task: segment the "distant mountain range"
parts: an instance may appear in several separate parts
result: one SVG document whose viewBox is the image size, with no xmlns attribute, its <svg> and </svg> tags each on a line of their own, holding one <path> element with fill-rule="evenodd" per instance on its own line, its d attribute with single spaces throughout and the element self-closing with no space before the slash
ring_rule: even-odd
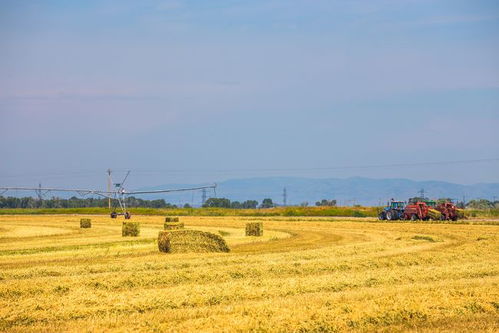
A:
<svg viewBox="0 0 499 333">
<path fill-rule="evenodd" d="M 260 202 L 265 198 L 270 198 L 277 204 L 283 204 L 283 192 L 286 187 L 288 205 L 299 204 L 306 201 L 311 205 L 322 199 L 336 199 L 339 205 L 351 205 L 355 204 L 368 205 L 375 205 L 382 204 L 391 198 L 405 200 L 418 195 L 418 191 L 423 189 L 426 197 L 435 198 L 452 198 L 460 200 L 482 198 L 492 200 L 495 195 L 499 198 L 499 183 L 484 183 L 469 185 L 464 185 L 440 181 L 415 181 L 407 179 L 374 179 L 357 177 L 342 179 L 331 178 L 325 179 L 290 177 L 267 177 L 263 178 L 233 179 L 217 183 L 216 196 L 228 198 L 233 201 L 256 200 Z M 188 203 L 198 206 L 201 201 L 201 191 L 193 193 L 176 193 L 160 195 L 140 196 L 148 199 L 163 198 L 167 201 L 175 204 Z M 158 186 L 144 188 L 140 190 L 148 190 L 196 186 L 201 184 L 167 184 Z M 215 194 L 211 190 L 207 192 L 207 197 L 211 197 Z"/>
</svg>

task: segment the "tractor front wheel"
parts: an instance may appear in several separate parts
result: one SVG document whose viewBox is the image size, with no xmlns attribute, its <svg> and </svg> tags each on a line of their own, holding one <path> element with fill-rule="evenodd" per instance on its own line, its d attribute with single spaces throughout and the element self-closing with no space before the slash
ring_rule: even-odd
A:
<svg viewBox="0 0 499 333">
<path fill-rule="evenodd" d="M 127 219 L 130 219 L 131 218 L 131 214 L 129 212 L 125 212 L 124 216 L 126 220 Z"/>
<path fill-rule="evenodd" d="M 110 215 L 111 218 L 117 218 L 117 213 L 116 212 L 112 212 Z"/>
<path fill-rule="evenodd" d="M 411 217 L 411 221 L 417 221 L 419 219 L 417 215 L 415 214 L 414 213 Z"/>
<path fill-rule="evenodd" d="M 378 219 L 381 220 L 386 220 L 386 215 L 384 211 L 380 213 L 379 212 Z"/>
</svg>

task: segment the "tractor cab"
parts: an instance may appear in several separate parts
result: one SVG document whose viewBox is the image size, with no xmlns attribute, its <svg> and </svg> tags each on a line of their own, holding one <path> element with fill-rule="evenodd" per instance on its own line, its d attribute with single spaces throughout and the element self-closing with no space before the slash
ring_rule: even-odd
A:
<svg viewBox="0 0 499 333">
<path fill-rule="evenodd" d="M 400 210 L 398 209 L 403 210 L 405 208 L 405 204 L 407 204 L 403 201 L 392 201 L 389 203 L 389 207 L 387 207 L 385 208 Z"/>
<path fill-rule="evenodd" d="M 381 220 L 398 220 L 402 217 L 406 203 L 403 201 L 396 201 L 392 199 L 383 209 L 379 214 L 378 217 Z"/>
</svg>

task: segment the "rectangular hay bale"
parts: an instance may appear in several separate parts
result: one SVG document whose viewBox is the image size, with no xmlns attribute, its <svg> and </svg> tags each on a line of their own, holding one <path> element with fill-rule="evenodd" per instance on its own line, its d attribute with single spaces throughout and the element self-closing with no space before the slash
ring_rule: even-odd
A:
<svg viewBox="0 0 499 333">
<path fill-rule="evenodd" d="M 246 236 L 262 236 L 263 234 L 263 223 L 261 222 L 252 222 L 246 224 Z"/>
<path fill-rule="evenodd" d="M 158 233 L 158 248 L 160 252 L 171 253 L 187 253 L 192 252 L 196 253 L 215 252 L 229 252 L 230 249 L 224 239 L 220 236 L 212 233 L 195 230 L 165 230 Z"/>
<path fill-rule="evenodd" d="M 182 222 L 165 222 L 164 225 L 164 230 L 171 230 L 184 229 L 184 223 Z"/>
<path fill-rule="evenodd" d="M 87 218 L 84 218 L 80 219 L 80 228 L 91 228 L 91 219 Z"/>
<path fill-rule="evenodd" d="M 179 218 L 177 217 L 165 217 L 165 222 L 179 222 Z"/>
<path fill-rule="evenodd" d="M 138 222 L 123 222 L 122 229 L 122 236 L 124 237 L 128 236 L 132 236 L 134 237 L 139 236 L 140 232 L 140 223 Z"/>
<path fill-rule="evenodd" d="M 158 235 L 158 248 L 160 252 L 170 253 L 171 251 L 171 242 L 170 237 L 171 233 L 169 232 L 164 231 L 160 231 Z"/>
</svg>

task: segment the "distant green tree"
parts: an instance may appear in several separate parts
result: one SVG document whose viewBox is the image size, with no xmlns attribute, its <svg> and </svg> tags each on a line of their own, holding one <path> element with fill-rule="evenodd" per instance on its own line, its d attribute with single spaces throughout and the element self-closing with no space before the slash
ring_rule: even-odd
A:
<svg viewBox="0 0 499 333">
<path fill-rule="evenodd" d="M 323 199 L 320 201 L 318 201 L 314 204 L 317 206 L 336 206 L 337 202 L 336 200 L 331 200 Z"/>
<path fill-rule="evenodd" d="M 254 209 L 258 207 L 258 201 L 254 200 L 247 200 L 242 203 L 242 208 L 249 209 Z"/>
<path fill-rule="evenodd" d="M 231 208 L 236 209 L 240 209 L 242 208 L 242 204 L 238 201 L 235 201 L 231 202 Z"/>
<path fill-rule="evenodd" d="M 452 199 L 450 198 L 440 198 L 436 200 L 436 203 L 437 205 L 448 202 L 452 202 Z"/>
<path fill-rule="evenodd" d="M 231 207 L 231 203 L 229 199 L 225 198 L 208 198 L 203 205 L 203 207 L 212 207 L 225 208 L 229 208 Z"/>
<path fill-rule="evenodd" d="M 470 200 L 466 205 L 467 208 L 478 209 L 486 209 L 493 208 L 494 206 L 494 204 L 488 200 L 484 199 L 477 199 L 475 200 Z"/>
<path fill-rule="evenodd" d="M 193 207 L 189 204 L 188 203 L 184 204 L 183 208 L 191 208 Z"/>
<path fill-rule="evenodd" d="M 260 208 L 270 208 L 274 207 L 274 203 L 273 203 L 272 199 L 268 198 L 264 199 L 263 198 L 262 204 L 261 202 Z"/>
</svg>

